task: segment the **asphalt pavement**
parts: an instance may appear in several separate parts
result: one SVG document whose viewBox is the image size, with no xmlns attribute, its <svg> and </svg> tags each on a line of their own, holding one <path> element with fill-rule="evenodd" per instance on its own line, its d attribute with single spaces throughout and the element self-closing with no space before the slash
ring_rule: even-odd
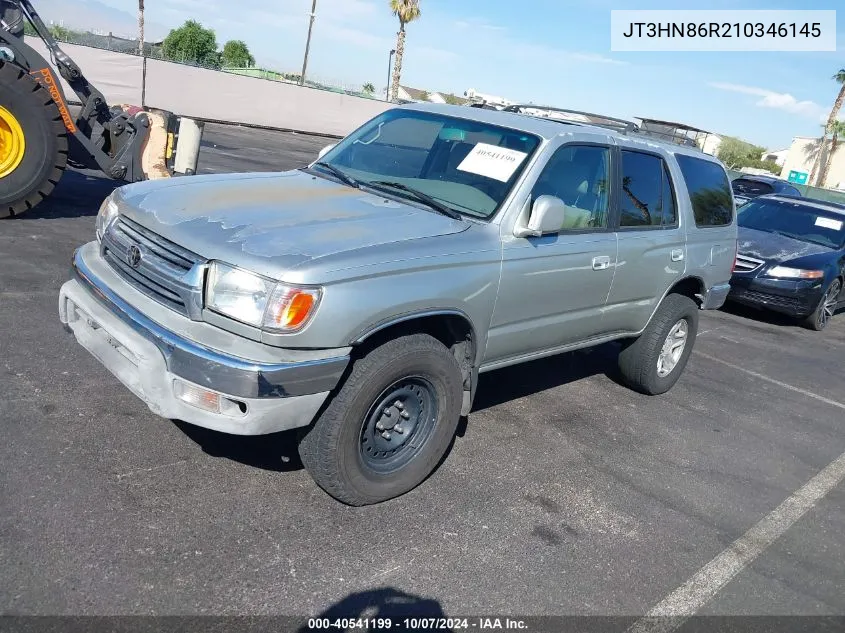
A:
<svg viewBox="0 0 845 633">
<path fill-rule="evenodd" d="M 740 537 L 772 513 L 845 452 L 845 313 L 823 333 L 811 332 L 779 318 L 733 308 L 701 315 L 700 335 L 684 376 L 670 393 L 653 398 L 636 394 L 616 382 L 613 346 L 551 358 L 483 375 L 476 405 L 446 461 L 422 486 L 405 496 L 377 506 L 350 509 L 319 491 L 299 464 L 290 433 L 241 439 L 156 417 L 62 329 L 57 316 L 57 290 L 68 277 L 72 250 L 94 237 L 94 214 L 114 184 L 96 175 L 69 171 L 49 201 L 14 220 L 0 221 L 0 419 L 4 436 L 0 450 L 0 614 L 317 614 L 340 603 L 357 615 L 367 603 L 379 608 L 399 596 L 405 608 L 451 615 L 643 615 L 686 583 Z M 784 532 L 726 577 L 698 611 L 710 614 L 845 614 L 845 483 L 833 483 L 794 522 L 775 522 Z M 288 169 L 303 165 L 333 139 L 208 124 L 200 160 L 200 173 Z"/>
</svg>

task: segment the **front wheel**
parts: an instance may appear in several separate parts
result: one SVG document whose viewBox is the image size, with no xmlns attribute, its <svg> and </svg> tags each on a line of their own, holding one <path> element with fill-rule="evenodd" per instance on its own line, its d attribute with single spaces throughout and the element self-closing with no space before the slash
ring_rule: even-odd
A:
<svg viewBox="0 0 845 633">
<path fill-rule="evenodd" d="M 377 347 L 355 362 L 347 379 L 315 422 L 299 440 L 299 453 L 304 466 L 318 485 L 334 498 L 349 505 L 359 506 L 381 502 L 401 495 L 418 486 L 436 467 L 448 449 L 459 422 L 463 391 L 461 370 L 452 352 L 436 339 L 426 334 L 414 334 L 397 338 Z"/>
<path fill-rule="evenodd" d="M 824 294 L 814 312 L 805 319 L 804 324 L 809 328 L 818 331 L 825 329 L 834 316 L 838 304 L 838 300 L 842 287 L 840 279 L 835 279 Z"/>
<path fill-rule="evenodd" d="M 624 346 L 619 356 L 619 368 L 625 382 L 632 388 L 640 392 L 650 395 L 662 394 L 672 388 L 682 374 L 692 350 L 697 333 L 699 308 L 695 302 L 688 297 L 677 294 L 670 294 L 664 299 L 644 331 L 638 338 Z"/>
</svg>

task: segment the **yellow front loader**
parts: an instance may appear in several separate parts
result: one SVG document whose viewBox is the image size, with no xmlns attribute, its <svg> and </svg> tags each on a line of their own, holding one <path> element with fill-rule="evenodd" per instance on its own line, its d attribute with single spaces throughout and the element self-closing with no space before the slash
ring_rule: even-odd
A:
<svg viewBox="0 0 845 633">
<path fill-rule="evenodd" d="M 122 104 L 108 104 L 102 93 L 89 83 L 78 66 L 59 46 L 28 0 L 0 0 L 0 218 L 18 215 L 37 205 L 52 192 L 67 166 L 99 170 L 113 180 L 127 182 L 195 174 L 203 124 L 165 111 Z M 48 48 L 52 65 L 24 41 L 24 20 L 28 20 Z M 74 101 L 81 105 L 77 111 L 68 102 L 59 74 L 76 94 Z"/>
</svg>

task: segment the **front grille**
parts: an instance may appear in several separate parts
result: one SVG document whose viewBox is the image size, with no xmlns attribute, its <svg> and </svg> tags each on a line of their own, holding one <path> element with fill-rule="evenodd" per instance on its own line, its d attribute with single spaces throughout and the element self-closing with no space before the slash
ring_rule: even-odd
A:
<svg viewBox="0 0 845 633">
<path fill-rule="evenodd" d="M 760 267 L 765 261 L 742 254 L 737 254 L 734 272 L 747 273 L 752 272 Z"/>
<path fill-rule="evenodd" d="M 153 299 L 186 316 L 191 316 L 191 297 L 201 292 L 201 284 L 194 285 L 186 277 L 195 266 L 203 262 L 202 258 L 170 241 L 165 239 L 124 216 L 120 217 L 111 224 L 102 241 L 102 250 L 104 258 L 121 277 L 138 290 Z M 136 268 L 128 263 L 129 251 L 133 246 L 139 249 L 142 256 Z"/>
<path fill-rule="evenodd" d="M 735 298 L 759 304 L 764 304 L 770 306 L 791 309 L 798 311 L 805 307 L 805 303 L 799 298 L 761 292 L 757 291 L 742 289 L 735 289 L 734 294 Z"/>
</svg>

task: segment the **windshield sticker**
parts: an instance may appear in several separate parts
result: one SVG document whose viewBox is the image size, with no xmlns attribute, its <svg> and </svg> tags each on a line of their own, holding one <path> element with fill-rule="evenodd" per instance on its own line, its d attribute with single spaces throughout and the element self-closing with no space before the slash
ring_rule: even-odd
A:
<svg viewBox="0 0 845 633">
<path fill-rule="evenodd" d="M 831 229 L 837 231 L 841 230 L 843 226 L 843 221 L 836 220 L 820 216 L 816 218 L 815 225 L 818 226 Z"/>
<path fill-rule="evenodd" d="M 470 152 L 456 169 L 476 174 L 504 182 L 508 181 L 527 156 L 526 153 L 479 142 Z"/>
</svg>

